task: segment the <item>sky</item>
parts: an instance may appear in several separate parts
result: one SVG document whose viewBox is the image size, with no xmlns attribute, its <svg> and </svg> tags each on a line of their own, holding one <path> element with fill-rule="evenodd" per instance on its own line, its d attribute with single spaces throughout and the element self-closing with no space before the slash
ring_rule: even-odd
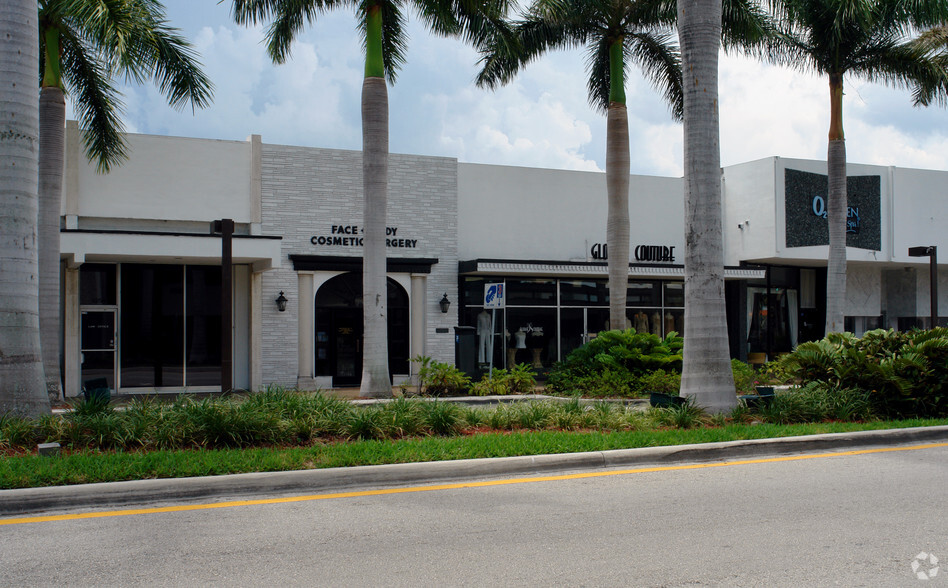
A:
<svg viewBox="0 0 948 588">
<path fill-rule="evenodd" d="M 274 66 L 266 55 L 263 28 L 238 26 L 231 21 L 229 0 L 165 0 L 168 20 L 192 42 L 215 89 L 214 103 L 207 109 L 174 111 L 151 85 L 123 85 L 126 130 L 130 132 L 240 141 L 258 133 L 265 143 L 359 150 L 361 146 L 360 101 L 364 59 L 355 14 L 343 8 L 323 16 L 296 39 L 288 62 Z M 511 84 L 494 91 L 475 87 L 477 53 L 457 40 L 432 37 L 411 14 L 407 60 L 389 91 L 391 152 L 452 157 L 464 162 L 592 171 L 605 170 L 606 117 L 588 106 L 584 55 L 581 50 L 554 52 L 527 66 Z M 737 56 L 723 56 L 720 64 L 721 160 L 723 167 L 772 156 L 824 160 L 826 155 L 829 114 L 828 80 Z M 941 107 L 913 108 L 909 92 L 850 78 L 845 79 L 844 117 L 848 162 L 948 170 L 948 110 Z M 627 82 L 632 174 L 682 176 L 682 129 L 650 86 L 634 68 Z"/>
</svg>

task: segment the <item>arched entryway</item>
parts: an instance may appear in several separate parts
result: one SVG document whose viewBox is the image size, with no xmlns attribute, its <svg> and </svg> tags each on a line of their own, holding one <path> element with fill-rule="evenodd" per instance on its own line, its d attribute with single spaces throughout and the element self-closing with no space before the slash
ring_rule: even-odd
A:
<svg viewBox="0 0 948 588">
<path fill-rule="evenodd" d="M 363 322 L 362 295 L 362 274 L 350 272 L 332 278 L 320 287 L 315 298 L 315 376 L 332 376 L 333 386 L 358 386 L 361 380 L 362 368 Z M 404 288 L 392 279 L 388 278 L 388 341 L 390 374 L 409 374 L 409 298 Z"/>
</svg>

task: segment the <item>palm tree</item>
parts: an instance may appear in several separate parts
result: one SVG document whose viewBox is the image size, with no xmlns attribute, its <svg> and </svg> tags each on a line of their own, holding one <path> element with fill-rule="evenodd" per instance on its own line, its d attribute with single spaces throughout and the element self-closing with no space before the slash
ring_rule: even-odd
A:
<svg viewBox="0 0 948 588">
<path fill-rule="evenodd" d="M 41 56 L 39 198 L 40 262 L 40 325 L 47 388 L 51 395 L 58 395 L 60 390 L 59 349 L 59 240 L 65 122 L 65 93 L 72 94 L 83 135 L 87 157 L 96 162 L 98 171 L 104 173 L 126 158 L 119 94 L 110 81 L 113 76 L 121 75 L 139 82 L 152 79 L 174 108 L 181 108 L 188 102 L 200 108 L 210 103 L 211 84 L 201 70 L 189 43 L 166 23 L 163 6 L 155 0 L 39 0 L 39 28 Z"/>
<path fill-rule="evenodd" d="M 721 203 L 718 92 L 718 58 L 721 42 L 722 0 L 678 0 L 678 28 L 682 51 L 682 67 L 688 73 L 684 86 L 683 124 L 685 223 L 685 319 L 681 395 L 693 398 L 695 403 L 713 412 L 724 412 L 736 406 L 737 402 L 728 349 L 723 270 L 724 266 Z"/>
<path fill-rule="evenodd" d="M 385 233 L 388 169 L 388 98 L 386 81 L 394 83 L 397 71 L 403 63 L 407 37 L 404 31 L 406 7 L 414 8 L 431 30 L 440 35 L 462 36 L 467 42 L 480 43 L 505 14 L 508 0 L 233 0 L 233 15 L 238 24 L 253 24 L 271 21 L 267 33 L 269 55 L 276 64 L 284 63 L 289 56 L 292 41 L 307 22 L 313 23 L 320 14 L 335 8 L 348 7 L 356 10 L 365 48 L 365 74 L 362 93 L 364 218 L 363 279 L 364 342 L 361 395 L 371 397 L 384 397 L 392 394 L 388 362 Z"/>
<path fill-rule="evenodd" d="M 628 119 L 625 92 L 625 79 L 629 65 L 638 64 L 652 84 L 660 90 L 671 106 L 674 118 L 680 118 L 682 104 L 681 73 L 678 49 L 673 40 L 674 15 L 663 0 L 535 0 L 522 20 L 508 34 L 494 35 L 482 49 L 482 69 L 477 78 L 478 85 L 492 87 L 509 82 L 522 66 L 549 50 L 564 48 L 585 47 L 588 55 L 587 68 L 589 101 L 594 108 L 607 113 L 607 144 L 606 148 L 608 281 L 610 305 L 610 329 L 625 329 L 630 252 L 629 189 L 630 159 Z"/>
<path fill-rule="evenodd" d="M 27 416 L 37 416 L 50 411 L 50 404 L 45 390 L 39 331 L 37 267 L 38 263 L 36 221 L 37 217 L 37 173 L 38 107 L 36 89 L 36 68 L 38 60 L 37 13 L 33 0 L 4 0 L 0 5 L 0 91 L 0 415 L 12 412 Z"/>
<path fill-rule="evenodd" d="M 840 332 L 844 329 L 844 307 L 846 287 L 846 235 L 847 191 L 845 142 L 842 117 L 844 77 L 850 75 L 899 87 L 915 87 L 915 104 L 928 104 L 930 100 L 944 95 L 946 84 L 945 59 L 932 52 L 932 46 L 916 39 L 916 31 L 948 22 L 948 4 L 940 0 L 851 0 L 773 0 L 774 7 L 782 34 L 778 36 L 779 44 L 771 48 L 771 59 L 797 68 L 812 70 L 829 78 L 830 118 L 827 159 L 828 190 L 827 199 L 827 219 L 829 231 L 829 249 L 827 273 L 827 304 L 825 333 Z"/>
<path fill-rule="evenodd" d="M 629 254 L 628 185 L 628 131 L 622 83 L 627 61 L 640 64 L 651 81 L 662 90 L 676 118 L 685 117 L 685 224 L 686 236 L 685 285 L 686 313 L 682 395 L 694 397 L 698 404 L 719 412 L 735 405 L 736 399 L 728 352 L 723 276 L 723 240 L 721 228 L 717 92 L 717 53 L 723 41 L 725 47 L 753 48 L 770 34 L 771 24 L 753 2 L 739 0 L 683 6 L 677 13 L 674 3 L 649 0 L 536 0 L 526 18 L 516 26 L 517 34 L 495 36 L 483 52 L 483 69 L 477 82 L 490 86 L 509 81 L 521 66 L 548 49 L 588 45 L 590 102 L 601 108 L 608 108 L 607 143 L 608 222 L 610 329 L 624 328 Z M 669 32 L 677 20 L 682 49 L 689 51 L 687 63 L 670 41 Z M 688 71 L 687 84 L 682 85 L 681 70 Z"/>
</svg>

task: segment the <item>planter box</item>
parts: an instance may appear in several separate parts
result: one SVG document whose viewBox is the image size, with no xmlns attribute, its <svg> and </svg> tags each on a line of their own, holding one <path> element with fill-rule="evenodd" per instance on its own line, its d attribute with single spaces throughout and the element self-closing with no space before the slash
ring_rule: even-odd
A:
<svg viewBox="0 0 948 588">
<path fill-rule="evenodd" d="M 653 407 L 667 407 L 680 406 L 687 403 L 687 399 L 684 397 L 656 392 L 649 392 L 650 405 Z"/>
</svg>

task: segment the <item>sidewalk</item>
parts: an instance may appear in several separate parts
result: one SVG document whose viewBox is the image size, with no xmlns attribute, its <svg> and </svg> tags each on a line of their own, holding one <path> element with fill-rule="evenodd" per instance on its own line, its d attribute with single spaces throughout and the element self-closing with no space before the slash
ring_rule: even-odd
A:
<svg viewBox="0 0 948 588">
<path fill-rule="evenodd" d="M 819 452 L 832 452 L 916 444 L 948 442 L 948 426 L 938 426 L 822 435 L 594 452 L 338 468 L 282 472 L 241 474 L 209 477 L 149 480 L 13 490 L 0 490 L 0 516 L 34 514 L 46 511 L 68 509 L 111 509 L 157 502 L 220 501 L 257 496 L 316 494 L 381 487 L 460 482 L 496 477 L 547 475 L 580 470 L 599 470 L 727 461 Z"/>
</svg>

